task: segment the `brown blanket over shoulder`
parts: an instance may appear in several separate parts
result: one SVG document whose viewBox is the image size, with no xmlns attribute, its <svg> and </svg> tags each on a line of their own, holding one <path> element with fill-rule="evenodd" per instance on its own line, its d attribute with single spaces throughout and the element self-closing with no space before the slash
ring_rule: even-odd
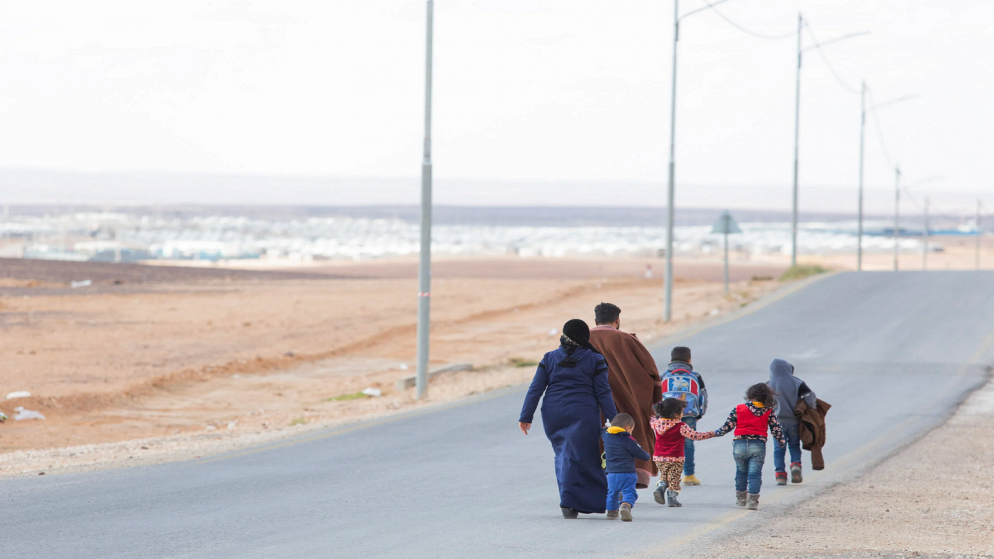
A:
<svg viewBox="0 0 994 559">
<path fill-rule="evenodd" d="M 825 421 L 825 417 L 828 411 L 833 406 L 817 398 L 815 408 L 808 408 L 803 399 L 799 399 L 794 412 L 799 418 L 799 435 L 803 449 L 811 451 L 812 470 L 823 470 L 825 466 L 822 450 L 826 442 L 827 432 Z"/>
<path fill-rule="evenodd" d="M 660 376 L 653 358 L 635 335 L 620 331 L 610 326 L 598 326 L 590 330 L 590 342 L 597 351 L 603 355 L 608 365 L 609 382 L 618 412 L 628 413 L 635 419 L 636 425 L 633 436 L 646 452 L 652 454 L 655 444 L 655 434 L 649 423 L 654 414 L 652 406 L 661 400 Z M 636 466 L 638 478 L 637 487 L 642 488 L 648 487 L 650 477 L 658 474 L 655 462 L 636 460 Z"/>
</svg>

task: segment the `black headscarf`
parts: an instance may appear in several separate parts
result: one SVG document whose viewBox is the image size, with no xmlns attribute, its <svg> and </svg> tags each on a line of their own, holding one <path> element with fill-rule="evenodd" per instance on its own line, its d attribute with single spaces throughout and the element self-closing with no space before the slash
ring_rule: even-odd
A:
<svg viewBox="0 0 994 559">
<path fill-rule="evenodd" d="M 582 347 L 596 352 L 593 347 L 589 342 L 590 333 L 588 325 L 582 319 L 571 319 L 565 323 L 560 341 L 569 354 L 578 347 Z"/>
</svg>

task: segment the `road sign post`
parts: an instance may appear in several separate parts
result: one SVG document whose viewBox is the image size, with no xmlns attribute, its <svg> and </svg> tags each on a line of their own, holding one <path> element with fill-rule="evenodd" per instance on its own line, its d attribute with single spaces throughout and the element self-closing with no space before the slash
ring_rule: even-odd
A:
<svg viewBox="0 0 994 559">
<path fill-rule="evenodd" d="M 713 227 L 712 233 L 723 234 L 724 240 L 724 291 L 726 295 L 729 290 L 729 277 L 728 254 L 728 234 L 737 234 L 742 232 L 738 225 L 726 209 L 723 213 Z"/>
</svg>

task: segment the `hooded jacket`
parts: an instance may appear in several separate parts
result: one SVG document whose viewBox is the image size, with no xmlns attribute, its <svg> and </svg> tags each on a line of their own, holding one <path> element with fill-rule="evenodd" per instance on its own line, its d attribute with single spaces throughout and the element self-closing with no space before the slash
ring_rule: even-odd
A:
<svg viewBox="0 0 994 559">
<path fill-rule="evenodd" d="M 601 432 L 605 453 L 605 466 L 607 473 L 636 473 L 636 459 L 646 461 L 652 458 L 626 430 L 616 427 L 609 427 Z"/>
<path fill-rule="evenodd" d="M 816 395 L 802 380 L 794 376 L 794 366 L 785 360 L 775 358 L 770 365 L 770 379 L 767 384 L 776 394 L 776 413 L 781 425 L 798 425 L 798 420 L 794 411 L 801 399 L 811 408 L 816 407 Z"/>
</svg>

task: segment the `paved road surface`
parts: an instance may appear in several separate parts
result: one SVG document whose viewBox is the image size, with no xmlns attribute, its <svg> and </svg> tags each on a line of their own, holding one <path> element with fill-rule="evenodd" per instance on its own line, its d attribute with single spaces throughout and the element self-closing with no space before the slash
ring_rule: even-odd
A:
<svg viewBox="0 0 994 559">
<path fill-rule="evenodd" d="M 683 509 L 656 506 L 648 490 L 641 491 L 632 525 L 606 521 L 601 514 L 564 522 L 559 513 L 551 450 L 539 424 L 527 438 L 515 426 L 524 390 L 515 388 L 461 404 L 311 436 L 297 441 L 211 459 L 110 472 L 0 480 L 0 550 L 4 557 L 558 557 L 666 554 L 666 550 L 750 514 L 773 514 L 831 482 L 850 476 L 942 420 L 968 392 L 986 379 L 982 365 L 991 362 L 994 324 L 994 274 L 969 272 L 879 273 L 833 275 L 750 313 L 679 340 L 693 347 L 696 367 L 704 373 L 712 396 L 711 410 L 699 428 L 716 429 L 750 383 L 766 380 L 769 359 L 780 356 L 796 363 L 798 375 L 834 406 L 829 417 L 828 469 L 808 476 L 804 485 L 779 488 L 772 483 L 772 452 L 767 463 L 760 511 L 749 514 L 733 505 L 731 436 L 698 443 L 698 474 L 704 485 L 683 490 Z M 667 349 L 654 352 L 662 364 Z"/>
</svg>

